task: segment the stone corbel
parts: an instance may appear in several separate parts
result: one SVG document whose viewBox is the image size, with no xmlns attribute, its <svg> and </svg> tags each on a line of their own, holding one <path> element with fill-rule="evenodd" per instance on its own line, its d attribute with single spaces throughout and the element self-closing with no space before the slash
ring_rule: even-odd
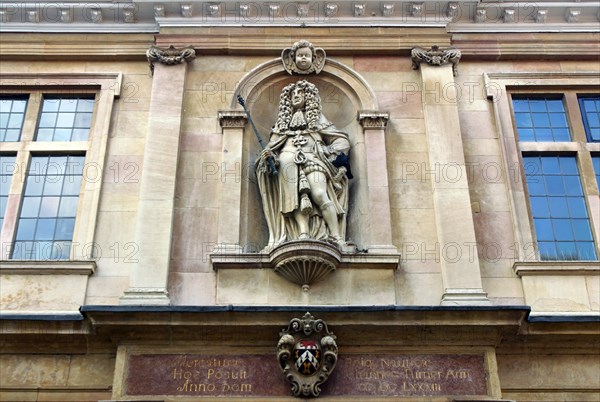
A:
<svg viewBox="0 0 600 402">
<path fill-rule="evenodd" d="M 184 48 L 176 48 L 172 45 L 167 49 L 161 48 L 153 45 L 147 50 L 146 54 L 152 73 L 154 70 L 154 63 L 158 62 L 165 65 L 174 65 L 193 60 L 196 56 L 195 51 L 191 45 Z"/>
<path fill-rule="evenodd" d="M 234 111 L 222 111 L 218 112 L 218 117 L 221 128 L 238 128 L 243 129 L 245 126 L 248 120 L 245 112 L 241 111 L 237 111 L 233 110 Z"/>
<path fill-rule="evenodd" d="M 358 120 L 361 125 L 365 130 L 370 129 L 385 129 L 387 125 L 389 118 L 389 113 L 385 112 L 380 112 L 360 111 L 358 114 Z"/>
<path fill-rule="evenodd" d="M 439 66 L 449 63 L 452 64 L 453 75 L 457 76 L 457 66 L 461 57 L 461 52 L 455 48 L 440 49 L 436 44 L 429 50 L 418 47 L 415 47 L 411 50 L 412 64 L 413 69 L 419 69 L 420 64 L 424 62 L 430 65 Z"/>
</svg>

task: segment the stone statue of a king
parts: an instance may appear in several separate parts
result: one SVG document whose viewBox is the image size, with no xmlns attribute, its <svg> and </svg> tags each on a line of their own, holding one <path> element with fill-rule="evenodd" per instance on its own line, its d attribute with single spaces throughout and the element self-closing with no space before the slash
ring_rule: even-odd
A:
<svg viewBox="0 0 600 402">
<path fill-rule="evenodd" d="M 346 217 L 348 206 L 348 177 L 351 177 L 348 161 L 350 146 L 348 134 L 339 130 L 323 116 L 321 101 L 317 87 L 305 79 L 284 87 L 281 94 L 277 120 L 271 132 L 269 142 L 257 161 L 256 170 L 263 208 L 268 226 L 269 234 L 268 244 L 263 252 L 269 251 L 286 241 L 312 239 L 333 243 L 342 249 L 346 244 Z M 274 164 L 277 168 L 277 174 L 269 167 Z"/>
</svg>

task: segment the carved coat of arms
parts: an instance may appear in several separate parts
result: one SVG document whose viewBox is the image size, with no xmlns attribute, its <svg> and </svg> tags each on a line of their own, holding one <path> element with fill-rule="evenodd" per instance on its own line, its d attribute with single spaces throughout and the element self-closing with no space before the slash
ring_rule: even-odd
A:
<svg viewBox="0 0 600 402">
<path fill-rule="evenodd" d="M 338 352 L 335 335 L 328 330 L 327 325 L 323 320 L 314 318 L 308 311 L 302 318 L 291 319 L 289 326 L 280 333 L 281 338 L 278 343 L 278 352 L 277 357 L 282 370 L 286 378 L 292 385 L 291 391 L 294 396 L 305 397 L 318 397 L 321 391 L 320 386 L 326 381 L 336 365 Z"/>
</svg>

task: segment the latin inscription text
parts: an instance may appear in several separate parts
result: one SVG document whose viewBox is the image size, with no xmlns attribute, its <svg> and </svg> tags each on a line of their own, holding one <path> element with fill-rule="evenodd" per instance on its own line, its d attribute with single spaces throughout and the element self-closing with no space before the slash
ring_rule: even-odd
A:
<svg viewBox="0 0 600 402">
<path fill-rule="evenodd" d="M 407 355 L 396 358 L 383 355 L 349 355 L 341 356 L 336 369 L 341 371 L 332 388 L 334 392 L 342 389 L 343 385 L 352 384 L 359 394 L 382 395 L 419 395 L 486 394 L 485 370 L 483 366 L 483 356 L 469 355 L 460 355 L 460 359 L 453 355 Z"/>
<path fill-rule="evenodd" d="M 239 394 L 252 395 L 252 384 L 247 382 L 248 378 L 248 374 L 239 359 L 220 359 L 216 358 L 208 359 L 189 359 L 183 355 L 174 365 L 170 380 L 174 380 L 176 385 L 177 394 L 200 394 L 205 393 L 212 395 L 216 393 L 221 394 Z"/>
</svg>

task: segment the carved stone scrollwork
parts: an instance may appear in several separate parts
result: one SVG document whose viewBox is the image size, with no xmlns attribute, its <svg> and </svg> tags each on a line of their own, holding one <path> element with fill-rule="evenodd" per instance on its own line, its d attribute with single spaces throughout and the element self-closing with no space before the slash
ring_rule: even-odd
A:
<svg viewBox="0 0 600 402">
<path fill-rule="evenodd" d="M 411 50 L 412 64 L 414 70 L 418 69 L 421 63 L 424 62 L 430 65 L 440 66 L 447 63 L 452 63 L 453 75 L 457 76 L 457 66 L 461 57 L 461 53 L 458 49 L 454 48 L 441 49 L 437 46 L 433 46 L 429 51 L 419 47 L 416 47 Z"/>
<path fill-rule="evenodd" d="M 329 331 L 327 325 L 323 320 L 314 318 L 308 311 L 302 318 L 295 318 L 291 320 L 289 326 L 281 332 L 277 348 L 277 358 L 285 377 L 292 385 L 291 391 L 293 396 L 302 397 L 318 397 L 321 391 L 320 387 L 328 378 L 334 369 L 338 359 L 338 349 L 335 335 Z"/>
<path fill-rule="evenodd" d="M 364 129 L 385 129 L 386 126 L 389 119 L 389 113 L 385 112 L 358 111 L 358 120 Z"/>
<path fill-rule="evenodd" d="M 165 65 L 175 65 L 195 59 L 195 51 L 191 45 L 184 48 L 176 48 L 172 45 L 167 49 L 160 48 L 156 46 L 151 46 L 146 53 L 147 59 L 149 62 L 151 71 L 154 71 L 154 63 L 158 62 Z"/>
</svg>

